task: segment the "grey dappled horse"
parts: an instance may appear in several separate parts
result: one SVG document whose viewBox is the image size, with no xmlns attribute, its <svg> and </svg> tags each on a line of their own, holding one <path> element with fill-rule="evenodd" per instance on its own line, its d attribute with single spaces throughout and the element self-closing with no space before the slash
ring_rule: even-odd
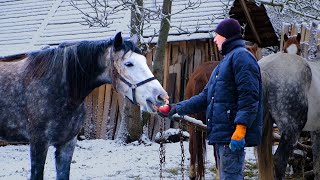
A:
<svg viewBox="0 0 320 180">
<path fill-rule="evenodd" d="M 314 137 L 319 136 L 320 124 L 320 112 L 319 108 L 320 102 L 320 63 L 319 56 L 317 61 L 308 61 L 300 56 L 286 53 L 278 53 L 264 57 L 258 62 L 260 66 L 262 75 L 264 99 L 264 128 L 262 145 L 258 147 L 258 158 L 260 179 L 284 179 L 288 159 L 294 148 L 302 131 L 313 131 L 313 147 L 315 179 L 320 179 L 319 172 L 320 168 L 319 163 L 320 160 L 318 156 L 320 139 Z M 281 134 L 281 138 L 277 149 L 273 158 L 272 153 L 272 133 L 273 123 L 276 123 Z"/>
<path fill-rule="evenodd" d="M 43 173 L 48 147 L 53 145 L 56 149 L 55 154 L 55 160 L 57 175 L 57 179 L 69 179 L 71 161 L 76 143 L 76 137 L 84 121 L 85 116 L 84 101 L 85 97 L 95 88 L 106 83 L 113 84 L 117 91 L 135 103 L 140 105 L 142 109 L 151 112 L 155 112 L 154 105 L 159 106 L 165 103 L 168 97 L 166 92 L 154 77 L 147 65 L 146 60 L 134 43 L 128 39 L 123 39 L 120 32 L 114 38 L 98 41 L 83 41 L 71 43 L 63 43 L 59 47 L 30 53 L 25 56 L 17 56 L 18 60 L 11 57 L 0 59 L 7 62 L 0 62 L 0 140 L 19 142 L 30 142 L 31 170 L 31 180 L 38 180 L 43 179 Z"/>
</svg>

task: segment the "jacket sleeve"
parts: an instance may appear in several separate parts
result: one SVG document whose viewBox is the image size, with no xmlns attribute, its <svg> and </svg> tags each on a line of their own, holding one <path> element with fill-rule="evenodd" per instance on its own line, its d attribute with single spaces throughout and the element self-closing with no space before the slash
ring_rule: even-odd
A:
<svg viewBox="0 0 320 180">
<path fill-rule="evenodd" d="M 236 114 L 235 120 L 234 124 L 242 124 L 250 127 L 257 116 L 259 106 L 260 92 L 261 92 L 260 88 L 261 78 L 260 69 L 256 61 L 247 51 L 242 51 L 234 55 L 233 64 L 233 69 L 235 77 L 235 82 L 237 87 L 238 101 L 238 105 L 237 103 L 238 110 Z"/>
<path fill-rule="evenodd" d="M 197 95 L 193 96 L 189 99 L 182 101 L 176 104 L 176 108 L 177 112 L 179 115 L 183 115 L 195 113 L 202 112 L 206 111 L 207 103 L 208 84 L 208 82 L 205 87 L 202 91 L 202 92 Z"/>
</svg>

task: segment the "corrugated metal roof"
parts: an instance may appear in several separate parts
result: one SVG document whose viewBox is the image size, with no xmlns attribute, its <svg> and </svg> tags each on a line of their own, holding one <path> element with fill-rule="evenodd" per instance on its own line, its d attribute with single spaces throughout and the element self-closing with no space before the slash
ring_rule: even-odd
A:
<svg viewBox="0 0 320 180">
<path fill-rule="evenodd" d="M 32 39 L 50 11 L 50 7 L 51 8 L 55 2 L 55 0 L 15 0 L 8 1 L 0 1 L 0 53 L 5 54 L 16 53 L 16 51 L 21 51 L 21 50 L 30 48 Z"/>
<path fill-rule="evenodd" d="M 124 10 L 110 16 L 108 19 L 114 23 L 108 27 L 90 27 L 84 24 L 83 14 L 76 9 L 70 4 L 70 0 L 7 0 L 5 1 L 0 1 L 0 55 L 4 55 L 37 49 L 45 45 L 55 45 L 66 41 L 102 39 L 106 37 L 112 37 L 117 31 L 122 31 L 125 36 L 129 34 L 130 10 Z M 172 28 L 169 33 L 168 41 L 177 41 L 204 38 L 210 38 L 209 32 L 224 16 L 223 8 L 229 0 L 206 0 L 201 2 L 197 8 L 189 9 L 182 12 L 171 17 L 171 22 L 173 26 L 188 30 L 191 34 L 179 31 L 177 28 Z M 144 32 L 144 36 L 146 41 L 153 35 L 155 30 L 159 30 L 160 20 L 155 20 L 145 24 L 147 28 Z M 175 0 L 172 5 L 172 12 L 173 14 L 184 8 L 189 0 Z M 162 5 L 162 0 L 144 0 L 144 6 L 151 9 L 155 9 Z M 84 1 L 75 1 L 78 7 L 88 14 L 93 12 L 92 8 Z M 116 2 L 116 0 L 108 0 L 111 4 Z M 220 17 L 213 19 L 213 13 Z M 156 42 L 157 38 L 153 38 L 153 42 Z M 199 0 L 191 0 L 191 2 L 195 2 Z"/>
<path fill-rule="evenodd" d="M 95 40 L 113 36 L 116 32 L 121 31 L 125 36 L 129 36 L 130 10 L 123 10 L 111 15 L 107 18 L 113 23 L 108 27 L 90 27 L 85 24 L 84 15 L 78 10 L 71 5 L 71 0 L 2 0 L 0 3 L 0 56 L 33 50 L 46 45 L 56 45 L 62 42 L 68 41 L 87 40 Z M 213 37 L 209 32 L 223 19 L 227 16 L 234 0 L 190 0 L 191 2 L 201 2 L 194 7 L 178 13 L 180 10 L 184 9 L 189 0 L 174 0 L 172 6 L 171 28 L 169 34 L 168 41 L 177 41 L 209 38 Z M 146 28 L 143 33 L 145 43 L 152 39 L 152 42 L 157 42 L 157 37 L 151 38 L 160 28 L 160 19 L 144 23 Z M 144 7 L 154 10 L 162 6 L 162 0 L 144 0 Z M 91 7 L 83 0 L 76 0 L 77 7 L 86 13 L 94 13 Z M 116 3 L 118 0 L 108 0 L 110 4 Z M 244 17 L 240 15 L 238 18 L 242 21 Z M 178 27 L 187 31 L 181 31 Z"/>
</svg>

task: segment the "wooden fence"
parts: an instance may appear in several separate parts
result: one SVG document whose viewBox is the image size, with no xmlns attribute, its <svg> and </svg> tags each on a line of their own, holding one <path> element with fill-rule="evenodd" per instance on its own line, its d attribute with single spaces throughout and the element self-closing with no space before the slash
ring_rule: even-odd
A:
<svg viewBox="0 0 320 180">
<path fill-rule="evenodd" d="M 282 32 L 281 31 L 280 49 L 281 53 L 283 51 L 284 39 L 284 34 L 286 34 L 289 36 L 294 36 L 298 34 L 299 32 L 301 35 L 301 41 L 300 41 L 302 53 L 301 51 L 302 58 L 303 57 L 307 59 L 308 57 L 308 53 L 310 53 L 310 47 L 313 43 L 317 45 L 317 49 L 319 52 L 320 48 L 320 29 L 318 25 L 314 23 L 312 23 L 309 25 L 305 23 L 301 24 L 295 24 L 283 23 Z"/>
</svg>

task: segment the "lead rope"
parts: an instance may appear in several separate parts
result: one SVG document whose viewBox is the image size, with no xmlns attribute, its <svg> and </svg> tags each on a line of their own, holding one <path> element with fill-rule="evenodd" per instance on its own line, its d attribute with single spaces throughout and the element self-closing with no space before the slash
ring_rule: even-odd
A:
<svg viewBox="0 0 320 180">
<path fill-rule="evenodd" d="M 179 125 L 179 129 L 180 129 L 179 131 L 180 139 L 181 155 L 181 168 L 182 180 L 184 180 L 184 162 L 185 158 L 184 151 L 183 138 L 183 134 L 182 127 L 183 129 L 182 125 L 182 121 L 180 118 Z"/>
<path fill-rule="evenodd" d="M 160 143 L 159 141 L 160 145 L 159 149 L 160 155 L 159 153 L 160 165 L 160 180 L 164 179 L 163 178 L 163 169 L 165 161 L 165 151 L 164 140 L 165 140 L 163 135 L 163 131 L 165 126 L 165 122 L 164 118 L 159 118 L 161 119 L 160 122 L 159 128 L 160 136 Z"/>
</svg>

